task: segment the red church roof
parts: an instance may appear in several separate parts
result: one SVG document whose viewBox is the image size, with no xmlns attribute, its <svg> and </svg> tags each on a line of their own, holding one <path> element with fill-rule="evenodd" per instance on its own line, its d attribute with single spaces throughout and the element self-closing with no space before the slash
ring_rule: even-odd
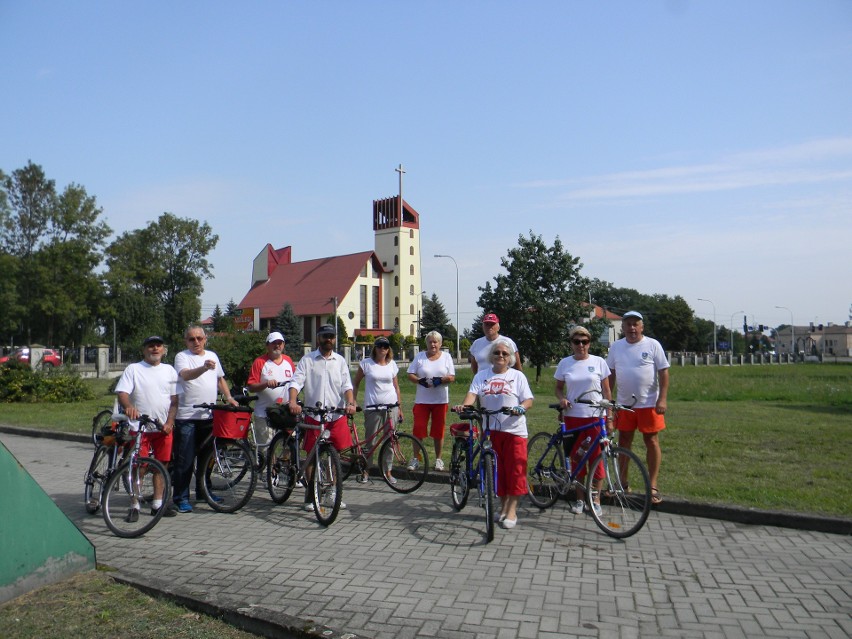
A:
<svg viewBox="0 0 852 639">
<path fill-rule="evenodd" d="M 386 271 L 373 251 L 366 251 L 347 255 L 330 257 L 292 263 L 280 263 L 271 270 L 268 280 L 256 284 L 237 306 L 242 309 L 259 308 L 261 318 L 275 317 L 286 303 L 290 303 L 296 316 L 307 316 L 329 314 L 334 310 L 331 298 L 337 297 L 339 303 L 348 294 L 367 261 L 372 260 L 374 270 L 378 272 Z"/>
</svg>

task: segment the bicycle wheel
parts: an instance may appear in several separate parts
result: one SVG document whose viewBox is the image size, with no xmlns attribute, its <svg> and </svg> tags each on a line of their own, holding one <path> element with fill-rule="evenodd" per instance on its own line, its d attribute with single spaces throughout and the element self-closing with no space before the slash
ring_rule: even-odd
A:
<svg viewBox="0 0 852 639">
<path fill-rule="evenodd" d="M 318 455 L 311 456 L 315 463 L 313 471 L 312 486 L 312 493 L 315 516 L 321 525 L 329 526 L 337 517 L 342 499 L 342 481 L 339 452 L 329 444 L 324 442 L 319 445 Z"/>
<path fill-rule="evenodd" d="M 483 475 L 480 482 L 482 493 L 486 522 L 486 536 L 487 542 L 493 541 L 495 524 L 494 519 L 495 477 L 495 460 L 493 452 L 487 451 L 482 454 L 482 464 L 481 471 Z"/>
<path fill-rule="evenodd" d="M 453 507 L 458 511 L 462 510 L 465 506 L 467 502 L 469 494 L 469 484 L 467 470 L 468 442 L 464 439 L 454 439 L 451 458 L 450 473 L 451 496 Z"/>
<path fill-rule="evenodd" d="M 426 451 L 421 442 L 411 435 L 397 432 L 391 433 L 381 447 L 379 453 L 379 466 L 383 479 L 394 491 L 404 494 L 410 493 L 416 490 L 422 485 L 426 478 L 428 470 L 428 463 Z M 410 459 L 419 458 L 425 461 L 414 469 L 409 469 Z"/>
<path fill-rule="evenodd" d="M 155 526 L 162 517 L 164 511 L 171 498 L 171 483 L 169 475 L 162 463 L 153 458 L 137 457 L 121 465 L 111 474 L 104 488 L 101 505 L 103 518 L 111 531 L 119 537 L 130 538 L 141 536 Z M 162 496 L 162 505 L 154 510 L 151 500 L 158 491 Z"/>
<path fill-rule="evenodd" d="M 292 493 L 296 483 L 297 467 L 296 462 L 298 453 L 295 441 L 284 432 L 279 432 L 273 438 L 268 448 L 268 456 L 269 462 L 266 467 L 266 482 L 268 491 L 273 501 L 278 504 L 285 503 Z"/>
<path fill-rule="evenodd" d="M 92 441 L 96 449 L 100 444 L 98 437 L 101 433 L 103 427 L 110 423 L 112 416 L 112 410 L 104 409 L 95 416 L 92 421 Z"/>
<path fill-rule="evenodd" d="M 592 465 L 596 471 L 602 466 L 604 477 L 598 490 L 593 486 L 595 471 L 590 471 L 586 479 L 587 506 L 596 524 L 607 534 L 616 538 L 626 538 L 638 532 L 646 522 L 649 515 L 651 504 L 651 489 L 649 475 L 644 465 L 636 454 L 631 450 L 618 447 L 610 447 Z M 630 472 L 630 492 L 625 487 L 626 481 L 622 480 L 623 473 L 631 463 L 634 467 Z M 592 504 L 600 496 L 600 511 L 596 512 Z M 603 498 L 602 493 L 608 495 Z"/>
<path fill-rule="evenodd" d="M 84 503 L 86 511 L 90 514 L 96 514 L 101 506 L 101 500 L 110 462 L 110 450 L 106 447 L 101 445 L 96 449 L 89 467 L 84 477 Z"/>
<path fill-rule="evenodd" d="M 533 504 L 539 508 L 544 509 L 552 507 L 556 502 L 560 493 L 560 484 L 565 484 L 567 479 L 567 468 L 564 451 L 560 445 L 550 445 L 551 435 L 547 433 L 539 433 L 528 441 L 528 495 Z"/>
<path fill-rule="evenodd" d="M 248 503 L 256 487 L 257 475 L 248 444 L 242 440 L 237 440 L 215 438 L 203 457 L 201 466 L 204 470 L 204 480 L 201 487 L 205 499 L 209 506 L 218 512 L 229 513 L 237 511 Z"/>
</svg>

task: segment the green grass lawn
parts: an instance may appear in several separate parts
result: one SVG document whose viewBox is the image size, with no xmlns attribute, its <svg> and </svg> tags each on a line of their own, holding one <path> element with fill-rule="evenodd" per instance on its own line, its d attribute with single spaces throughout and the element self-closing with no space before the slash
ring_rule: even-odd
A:
<svg viewBox="0 0 852 639">
<path fill-rule="evenodd" d="M 852 485 L 845 471 L 852 445 L 852 366 L 828 364 L 799 364 L 725 367 L 672 367 L 666 430 L 660 435 L 663 454 L 659 485 L 662 495 L 715 503 L 730 503 L 748 507 L 852 517 Z M 101 408 L 113 406 L 106 380 L 91 380 L 96 399 L 74 404 L 0 404 L 0 423 L 89 434 L 92 418 Z M 554 430 L 556 415 L 547 405 L 554 402 L 553 368 L 543 370 L 540 383 L 534 381 L 534 370 L 527 370 L 537 400 L 528 414 L 530 433 Z M 461 403 L 471 378 L 469 369 L 460 369 L 455 384 L 451 386 L 451 404 Z M 410 429 L 415 386 L 400 374 L 406 411 L 405 426 Z M 644 458 L 643 446 L 637 437 L 637 451 Z"/>
</svg>

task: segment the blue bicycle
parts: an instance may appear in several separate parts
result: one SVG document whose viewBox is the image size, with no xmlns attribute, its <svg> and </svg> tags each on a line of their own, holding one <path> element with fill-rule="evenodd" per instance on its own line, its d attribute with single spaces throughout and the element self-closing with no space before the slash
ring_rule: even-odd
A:
<svg viewBox="0 0 852 639">
<path fill-rule="evenodd" d="M 648 519 L 651 505 L 651 489 L 649 475 L 643 463 L 633 451 L 615 445 L 607 431 L 604 413 L 608 410 L 615 412 L 631 408 L 605 399 L 594 400 L 578 399 L 578 402 L 593 406 L 599 413 L 599 419 L 592 437 L 579 459 L 571 460 L 569 453 L 578 431 L 588 429 L 588 425 L 568 429 L 562 421 L 560 404 L 549 404 L 559 414 L 559 425 L 553 435 L 545 432 L 535 435 L 528 443 L 528 494 L 533 504 L 542 509 L 552 507 L 559 497 L 566 497 L 579 489 L 584 491 L 585 508 L 604 532 L 615 538 L 626 538 L 638 532 Z M 628 467 L 632 464 L 634 466 L 632 491 L 626 480 Z"/>
<path fill-rule="evenodd" d="M 507 408 L 491 411 L 480 407 L 464 406 L 461 411 L 456 411 L 460 418 L 468 423 L 451 424 L 451 434 L 454 438 L 450 466 L 450 480 L 452 504 L 457 511 L 461 511 L 467 503 L 471 486 L 478 488 L 480 504 L 485 510 L 487 543 L 494 539 L 495 516 L 494 518 L 495 489 L 497 478 L 497 459 L 490 437 L 490 416 L 497 414 L 512 414 L 511 409 Z"/>
</svg>

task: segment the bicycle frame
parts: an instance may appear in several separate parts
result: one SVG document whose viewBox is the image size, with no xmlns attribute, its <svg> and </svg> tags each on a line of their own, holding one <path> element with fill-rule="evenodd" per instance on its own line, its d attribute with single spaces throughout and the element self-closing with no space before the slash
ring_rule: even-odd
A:
<svg viewBox="0 0 852 639">
<path fill-rule="evenodd" d="M 497 486 L 497 456 L 491 445 L 490 417 L 491 413 L 478 408 L 478 414 L 461 413 L 460 416 L 470 422 L 470 426 L 467 438 L 467 453 L 465 474 L 470 482 L 474 482 L 478 489 L 481 503 L 484 497 L 483 493 L 485 469 L 483 463 L 483 455 L 489 455 L 493 457 L 493 485 Z M 474 423 L 480 424 L 480 434 L 478 440 L 474 434 Z"/>
</svg>

